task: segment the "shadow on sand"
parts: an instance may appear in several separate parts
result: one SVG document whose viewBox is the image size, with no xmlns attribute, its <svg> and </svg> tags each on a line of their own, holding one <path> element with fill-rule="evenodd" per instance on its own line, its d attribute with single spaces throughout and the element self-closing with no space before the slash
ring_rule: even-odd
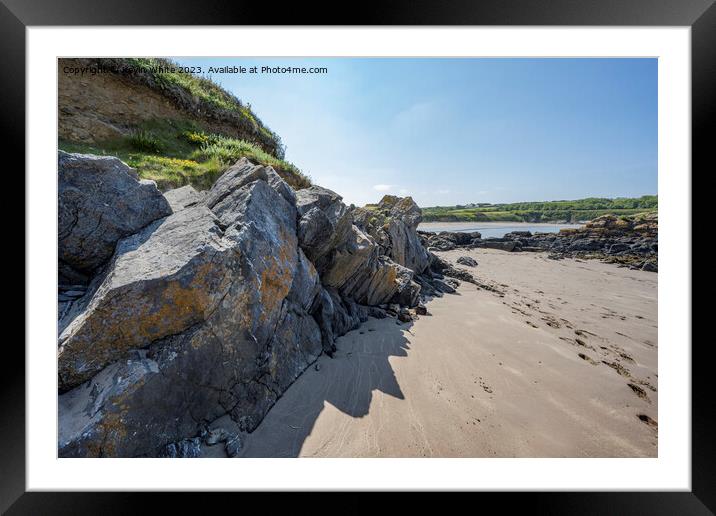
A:
<svg viewBox="0 0 716 516">
<path fill-rule="evenodd" d="M 316 363 L 320 367 L 310 366 L 283 395 L 254 432 L 247 437 L 240 457 L 296 457 L 300 454 L 303 443 L 310 434 L 317 419 L 327 403 L 355 418 L 361 418 L 369 413 L 374 389 L 402 400 L 404 397 L 388 359 L 392 357 L 406 357 L 409 347 L 407 338 L 413 323 L 396 324 L 396 319 L 389 318 L 380 320 L 371 318 L 359 328 L 338 339 L 337 344 L 338 350 L 333 359 L 322 355 Z"/>
</svg>

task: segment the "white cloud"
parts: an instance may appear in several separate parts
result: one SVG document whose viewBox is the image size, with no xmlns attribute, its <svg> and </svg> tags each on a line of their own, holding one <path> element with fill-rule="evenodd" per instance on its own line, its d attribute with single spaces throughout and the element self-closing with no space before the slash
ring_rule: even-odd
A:
<svg viewBox="0 0 716 516">
<path fill-rule="evenodd" d="M 373 186 L 373 189 L 379 192 L 386 192 L 392 189 L 394 185 L 382 184 L 377 184 Z"/>
<path fill-rule="evenodd" d="M 442 194 L 446 194 L 450 193 L 450 190 L 448 189 L 439 189 L 437 192 L 437 193 Z"/>
<path fill-rule="evenodd" d="M 403 196 L 405 196 L 409 194 L 410 193 L 408 189 L 402 188 L 399 190 L 399 194 Z"/>
</svg>

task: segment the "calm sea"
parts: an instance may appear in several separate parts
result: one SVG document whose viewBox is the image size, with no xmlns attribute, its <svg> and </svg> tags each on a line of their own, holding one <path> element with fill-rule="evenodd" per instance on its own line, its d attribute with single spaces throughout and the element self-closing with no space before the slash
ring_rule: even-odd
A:
<svg viewBox="0 0 716 516">
<path fill-rule="evenodd" d="M 419 225 L 417 230 L 433 232 L 447 231 L 456 232 L 466 232 L 479 231 L 483 238 L 496 237 L 502 237 L 507 233 L 515 231 L 546 232 L 557 232 L 561 229 L 566 228 L 576 228 L 582 226 L 578 224 L 560 224 L 538 223 L 500 222 L 426 222 Z"/>
</svg>

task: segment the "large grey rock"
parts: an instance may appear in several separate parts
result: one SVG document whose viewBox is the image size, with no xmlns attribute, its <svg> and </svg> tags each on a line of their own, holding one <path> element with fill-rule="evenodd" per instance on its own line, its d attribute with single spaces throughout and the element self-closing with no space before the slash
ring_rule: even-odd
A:
<svg viewBox="0 0 716 516">
<path fill-rule="evenodd" d="M 205 192 L 199 192 L 190 185 L 187 185 L 182 187 L 170 190 L 164 193 L 164 195 L 171 207 L 173 212 L 177 212 L 190 207 L 198 205 L 203 201 L 206 194 Z"/>
<path fill-rule="evenodd" d="M 321 278 L 324 285 L 337 289 L 343 297 L 352 299 L 363 305 L 375 306 L 389 302 L 398 294 L 406 289 L 415 290 L 415 285 L 411 283 L 413 276 L 412 271 L 394 262 L 386 256 L 380 254 L 380 248 L 371 237 L 359 230 L 356 226 L 352 226 L 350 237 L 343 248 L 336 251 L 329 267 L 323 274 Z M 411 299 L 415 296 L 409 295 L 407 299 Z"/>
<path fill-rule="evenodd" d="M 421 274 L 428 268 L 430 260 L 427 250 L 423 245 L 417 232 L 417 227 L 422 219 L 422 214 L 420 209 L 411 197 L 402 198 L 389 195 L 385 195 L 378 205 L 368 208 L 359 208 L 354 211 L 357 225 L 375 239 L 382 248 L 382 252 L 388 256 L 397 263 L 412 270 L 417 274 Z"/>
<path fill-rule="evenodd" d="M 242 158 L 224 172 L 210 189 L 205 198 L 205 202 L 209 208 L 212 208 L 233 192 L 250 183 L 257 180 L 262 180 L 266 182 L 286 200 L 290 204 L 295 205 L 295 195 L 293 191 L 270 166 L 252 164 L 246 157 Z"/>
<path fill-rule="evenodd" d="M 414 306 L 419 303 L 420 286 L 413 271 L 383 254 L 384 247 L 352 223 L 352 214 L 335 193 L 315 187 L 294 193 L 272 170 L 240 159 L 197 204 L 190 189 L 168 195 L 178 211 L 119 241 L 115 254 L 81 297 L 72 302 L 59 341 L 60 420 L 59 451 L 60 457 L 115 456 L 197 456 L 207 424 L 228 414 L 241 431 L 252 431 L 291 383 L 323 352 L 333 353 L 336 338 L 364 322 L 375 306 L 388 303 Z M 241 446 L 239 440 L 232 445 L 236 454 Z"/>
<path fill-rule="evenodd" d="M 64 330 L 59 338 L 60 344 L 58 359 L 60 389 L 64 391 L 86 381 L 108 364 L 123 356 L 128 349 L 144 347 L 154 340 L 178 333 L 195 324 L 205 320 L 216 308 L 237 276 L 239 257 L 230 241 L 225 240 L 215 215 L 204 206 L 186 209 L 155 222 L 140 232 L 120 241 L 109 269 L 84 309 Z"/>
<path fill-rule="evenodd" d="M 62 386 L 72 387 L 99 367 L 94 364 L 112 362 L 89 380 L 60 396 L 60 456 L 155 456 L 166 453 L 167 445 L 198 435 L 204 424 L 228 413 L 243 431 L 252 431 L 285 389 L 317 358 L 322 349 L 321 329 L 311 313 L 321 288 L 315 269 L 297 246 L 295 207 L 262 178 L 250 182 L 240 181 L 213 202 L 214 214 L 204 206 L 185 209 L 137 236 L 122 242 L 103 283 L 84 312 L 70 325 L 60 353 Z M 161 248 L 172 239 L 172 250 Z M 178 239 L 187 245 L 175 249 Z M 101 342 L 96 351 L 89 342 Z"/>
<path fill-rule="evenodd" d="M 477 261 L 472 258 L 473 257 L 465 256 L 461 256 L 456 259 L 457 263 L 462 265 L 471 267 L 475 267 L 478 265 Z"/>
<path fill-rule="evenodd" d="M 487 239 L 483 241 L 483 247 L 501 250 L 509 252 L 515 251 L 519 249 L 515 241 L 504 241 L 496 239 Z"/>
<path fill-rule="evenodd" d="M 413 272 L 384 255 L 384 249 L 369 235 L 352 223 L 352 214 L 342 201 L 340 196 L 324 188 L 314 186 L 296 192 L 296 204 L 299 215 L 298 232 L 300 246 L 315 265 L 324 287 L 338 291 L 343 298 L 352 300 L 360 304 L 373 306 L 389 302 L 398 294 L 403 300 L 417 303 L 415 292 L 420 286 L 412 282 Z"/>
<path fill-rule="evenodd" d="M 132 169 L 116 157 L 73 154 L 58 151 L 58 253 L 61 281 L 85 280 L 93 275 L 96 269 L 111 257 L 118 240 L 134 233 L 156 220 L 173 213 L 169 204 L 152 181 L 139 181 Z"/>
<path fill-rule="evenodd" d="M 350 298 L 342 297 L 336 289 L 330 287 L 321 289 L 315 308 L 314 316 L 318 322 L 321 331 L 323 343 L 323 350 L 330 355 L 335 351 L 335 339 L 340 336 L 358 327 L 361 323 L 366 321 L 370 312 L 369 308 L 358 304 Z"/>
<path fill-rule="evenodd" d="M 300 218 L 298 226 L 298 235 L 300 244 L 307 256 L 315 265 L 319 274 L 323 274 L 330 265 L 336 252 L 340 252 L 351 237 L 352 216 L 339 195 L 332 191 L 318 186 L 313 186 L 296 192 L 296 205 Z"/>
</svg>

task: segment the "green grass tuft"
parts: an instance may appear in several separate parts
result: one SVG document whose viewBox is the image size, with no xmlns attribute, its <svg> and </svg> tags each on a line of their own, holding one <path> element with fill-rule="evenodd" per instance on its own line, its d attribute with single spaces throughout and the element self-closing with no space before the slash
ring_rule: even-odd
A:
<svg viewBox="0 0 716 516">
<path fill-rule="evenodd" d="M 143 130 L 134 130 L 127 139 L 129 145 L 137 151 L 158 154 L 162 152 L 163 148 L 159 139 L 152 134 L 151 132 Z"/>
<path fill-rule="evenodd" d="M 206 135 L 207 139 L 190 157 L 198 161 L 211 160 L 216 160 L 229 166 L 244 157 L 252 161 L 273 167 L 280 176 L 296 189 L 306 188 L 311 185 L 310 179 L 306 176 L 292 163 L 276 158 L 254 145 L 246 141 L 233 139 L 218 135 Z"/>
<path fill-rule="evenodd" d="M 189 184 L 200 190 L 208 189 L 227 168 L 243 157 L 259 164 L 272 166 L 285 181 L 295 189 L 305 188 L 311 185 L 310 179 L 293 164 L 272 156 L 253 143 L 204 132 L 193 122 L 170 120 L 153 120 L 144 123 L 141 127 L 124 137 L 93 144 L 59 141 L 59 148 L 66 151 L 100 155 L 112 155 L 118 157 L 137 170 L 139 177 L 156 181 L 159 188 L 163 191 Z"/>
</svg>

